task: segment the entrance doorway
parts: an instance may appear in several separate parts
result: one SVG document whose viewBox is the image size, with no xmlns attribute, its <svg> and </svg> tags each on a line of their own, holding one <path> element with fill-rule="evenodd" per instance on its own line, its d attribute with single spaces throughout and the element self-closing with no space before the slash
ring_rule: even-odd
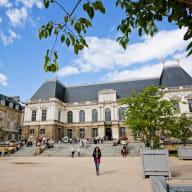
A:
<svg viewBox="0 0 192 192">
<path fill-rule="evenodd" d="M 112 139 L 112 129 L 108 127 L 107 129 L 106 127 L 106 133 L 105 134 L 107 139 L 110 140 Z"/>
</svg>

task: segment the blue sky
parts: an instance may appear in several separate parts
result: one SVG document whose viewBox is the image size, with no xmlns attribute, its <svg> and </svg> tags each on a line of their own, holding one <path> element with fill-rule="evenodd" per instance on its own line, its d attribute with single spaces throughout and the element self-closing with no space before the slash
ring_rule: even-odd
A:
<svg viewBox="0 0 192 192">
<path fill-rule="evenodd" d="M 182 40 L 185 29 L 180 30 L 173 24 L 168 24 L 166 21 L 158 23 L 159 31 L 153 38 L 146 36 L 139 38 L 135 30 L 131 36 L 131 40 L 127 47 L 127 50 L 123 50 L 119 44 L 115 40 L 119 34 L 116 29 L 124 13 L 119 9 L 115 7 L 115 0 L 110 1 L 106 0 L 103 1 L 106 8 L 106 14 L 104 15 L 97 13 L 93 21 L 93 27 L 88 30 L 86 37 L 89 44 L 89 49 L 84 49 L 78 56 L 74 55 L 73 50 L 66 47 L 58 42 L 56 47 L 59 52 L 59 62 L 60 68 L 57 73 L 45 73 L 43 69 L 44 55 L 46 50 L 52 47 L 53 38 L 42 40 L 38 40 L 38 28 L 50 20 L 55 20 L 60 21 L 63 17 L 63 11 L 54 4 L 48 10 L 43 7 L 42 0 L 0 0 L 0 93 L 9 96 L 20 96 L 22 102 L 28 100 L 43 83 L 46 76 L 49 78 L 55 78 L 55 74 L 64 85 L 74 85 L 84 83 L 91 83 L 116 80 L 138 78 L 148 78 L 160 75 L 163 66 L 161 61 L 166 61 L 166 64 L 175 64 L 179 58 L 180 65 L 192 76 L 192 57 L 187 58 L 185 50 L 187 43 Z M 64 1 L 60 0 L 69 12 L 77 0 Z M 79 15 L 83 14 L 80 6 L 75 14 Z"/>
</svg>

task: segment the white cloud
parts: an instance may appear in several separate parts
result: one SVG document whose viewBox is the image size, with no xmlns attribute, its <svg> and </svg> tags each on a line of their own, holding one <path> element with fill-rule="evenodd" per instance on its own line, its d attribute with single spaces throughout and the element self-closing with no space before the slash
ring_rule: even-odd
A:
<svg viewBox="0 0 192 192">
<path fill-rule="evenodd" d="M 0 24 L 2 22 L 2 18 L 0 16 Z"/>
<path fill-rule="evenodd" d="M 113 80 L 132 79 L 136 79 L 147 78 L 156 77 L 160 77 L 163 68 L 163 64 L 161 63 L 157 63 L 159 64 L 149 65 L 145 65 L 144 67 L 138 68 L 134 70 L 130 70 L 116 71 L 108 73 L 107 75 L 102 78 L 105 80 Z M 181 67 L 183 67 L 186 72 L 188 72 L 192 77 L 192 56 L 188 57 L 186 57 L 186 53 L 185 52 L 178 54 L 177 54 L 172 57 L 180 60 L 179 63 Z M 179 62 L 175 60 L 167 60 L 164 65 L 171 65 L 176 64 Z"/>
<path fill-rule="evenodd" d="M 15 39 L 20 39 L 20 36 L 18 35 L 13 31 L 9 29 L 8 32 L 9 32 L 9 36 L 6 36 L 1 30 L 0 33 L 0 38 L 4 45 L 6 46 L 14 42 L 12 41 Z"/>
<path fill-rule="evenodd" d="M 21 9 L 13 8 L 15 9 L 10 9 L 6 11 L 6 14 L 10 20 L 12 26 L 13 25 L 14 27 L 22 25 L 26 20 L 28 16 L 28 13 L 26 8 L 22 7 Z"/>
<path fill-rule="evenodd" d="M 174 58 L 179 60 L 180 65 L 187 71 L 185 72 L 188 72 L 192 77 L 192 55 L 188 57 L 186 57 L 187 53 L 185 52 L 182 53 L 174 55 Z"/>
<path fill-rule="evenodd" d="M 163 66 L 162 63 L 161 63 L 150 66 L 148 65 L 147 65 L 141 68 L 134 70 L 125 70 L 120 72 L 118 71 L 111 72 L 106 75 L 103 79 L 106 80 L 114 80 L 131 79 L 137 79 L 146 78 L 159 77 L 162 71 Z"/>
<path fill-rule="evenodd" d="M 3 7 L 7 7 L 7 8 L 12 6 L 12 4 L 8 1 L 10 0 L 0 0 L 0 7 L 3 6 Z"/>
<path fill-rule="evenodd" d="M 82 72 L 97 71 L 104 69 L 113 69 L 116 67 L 126 67 L 132 65 L 136 63 L 142 63 L 151 61 L 154 59 L 163 59 L 175 53 L 175 52 L 183 50 L 186 46 L 187 42 L 183 41 L 183 36 L 186 30 L 184 29 L 176 29 L 178 30 L 166 31 L 161 31 L 153 37 L 145 37 L 143 42 L 137 43 L 130 45 L 128 45 L 126 50 L 123 50 L 121 46 L 114 40 L 104 38 L 100 39 L 97 37 L 87 37 L 87 41 L 89 45 L 89 49 L 84 49 L 79 55 L 78 59 L 74 60 L 75 64 L 79 67 Z"/>
<path fill-rule="evenodd" d="M 42 4 L 41 0 L 16 0 L 16 4 L 21 3 L 26 7 L 28 8 L 32 8 L 33 6 L 37 6 L 39 8 L 43 8 L 43 2 Z"/>
<path fill-rule="evenodd" d="M 7 86 L 8 85 L 7 78 L 5 75 L 0 73 L 0 84 L 4 86 Z"/>
<path fill-rule="evenodd" d="M 76 74 L 80 73 L 78 72 L 80 71 L 76 68 L 72 66 L 66 66 L 68 67 L 64 67 L 60 69 L 57 73 L 58 76 L 62 77 L 71 75 Z"/>
</svg>

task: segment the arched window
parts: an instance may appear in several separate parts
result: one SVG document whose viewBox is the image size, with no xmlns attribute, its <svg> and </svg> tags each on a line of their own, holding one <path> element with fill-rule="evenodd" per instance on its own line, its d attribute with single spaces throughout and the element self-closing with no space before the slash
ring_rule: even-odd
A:
<svg viewBox="0 0 192 192">
<path fill-rule="evenodd" d="M 92 122 L 97 122 L 98 120 L 98 113 L 96 109 L 93 109 L 92 112 Z"/>
<path fill-rule="evenodd" d="M 120 130 L 120 137 L 125 136 L 126 136 L 125 127 L 120 127 L 119 132 Z"/>
<path fill-rule="evenodd" d="M 19 110 L 19 105 L 16 105 L 15 108 L 17 110 Z"/>
<path fill-rule="evenodd" d="M 13 108 L 13 103 L 9 103 L 9 108 Z"/>
<path fill-rule="evenodd" d="M 121 107 L 118 109 L 119 119 L 121 121 L 125 120 L 125 114 L 124 116 L 125 110 L 125 109 Z"/>
<path fill-rule="evenodd" d="M 84 110 L 80 110 L 79 115 L 79 122 L 85 122 L 85 111 Z"/>
<path fill-rule="evenodd" d="M 83 128 L 79 129 L 79 136 L 80 138 L 84 138 L 85 136 L 85 130 L 86 129 Z"/>
<path fill-rule="evenodd" d="M 72 138 L 72 129 L 67 129 L 67 134 L 68 138 Z"/>
<path fill-rule="evenodd" d="M 111 110 L 108 108 L 106 108 L 105 111 L 105 121 L 111 121 Z"/>
<path fill-rule="evenodd" d="M 1 101 L 1 105 L 5 105 L 5 100 L 2 99 Z"/>
<path fill-rule="evenodd" d="M 92 131 L 92 137 L 95 138 L 98 136 L 98 128 L 93 128 Z"/>
<path fill-rule="evenodd" d="M 68 111 L 67 116 L 67 122 L 69 123 L 73 123 L 73 112 L 72 111 Z"/>
</svg>

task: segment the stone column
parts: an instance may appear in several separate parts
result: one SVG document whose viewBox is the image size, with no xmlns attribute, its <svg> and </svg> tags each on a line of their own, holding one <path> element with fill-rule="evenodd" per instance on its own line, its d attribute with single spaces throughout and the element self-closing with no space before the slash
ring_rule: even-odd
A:
<svg viewBox="0 0 192 192">
<path fill-rule="evenodd" d="M 98 136 L 103 137 L 105 136 L 105 127 L 103 126 L 99 126 L 98 129 Z"/>
<path fill-rule="evenodd" d="M 112 136 L 114 139 L 118 139 L 119 137 L 119 126 L 117 125 L 113 125 L 112 128 Z"/>
</svg>

